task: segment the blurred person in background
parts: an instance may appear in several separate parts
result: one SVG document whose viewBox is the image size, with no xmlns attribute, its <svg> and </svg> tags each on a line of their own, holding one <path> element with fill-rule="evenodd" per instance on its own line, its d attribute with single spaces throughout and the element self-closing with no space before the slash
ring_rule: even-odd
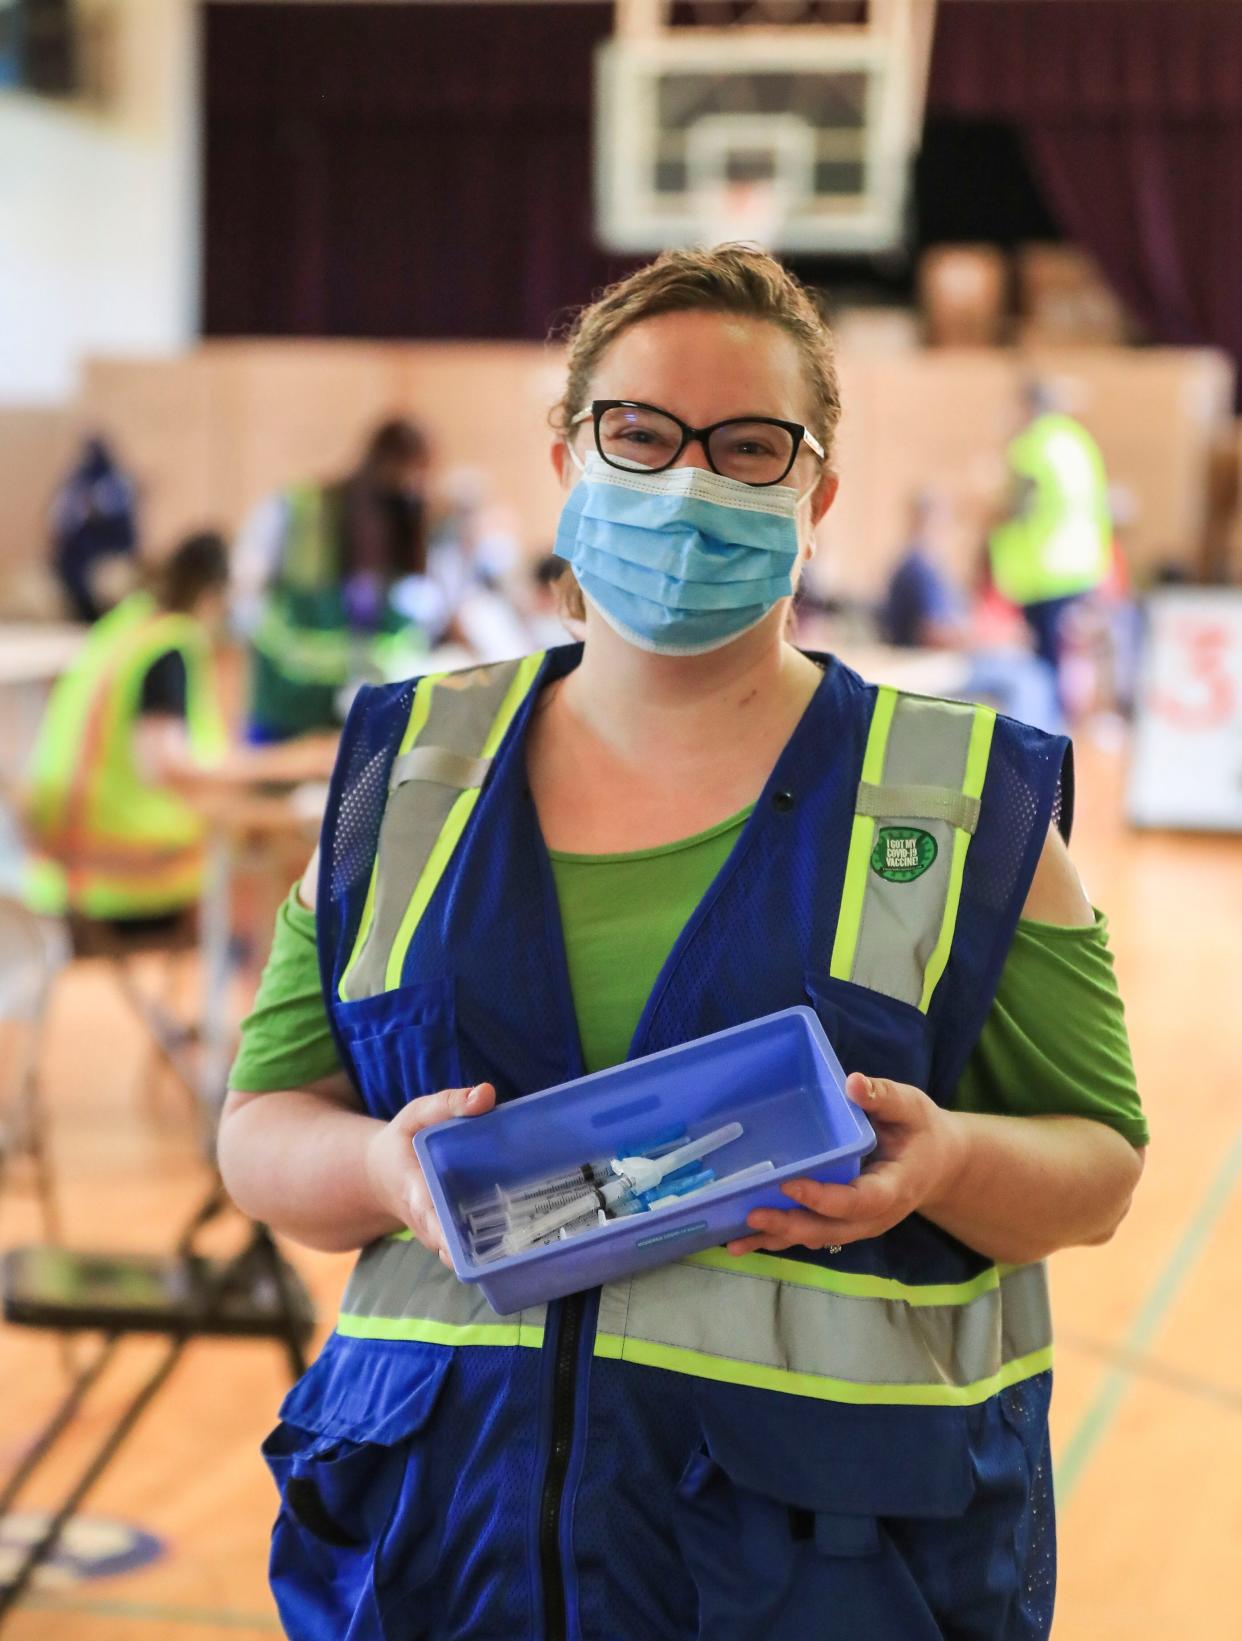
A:
<svg viewBox="0 0 1242 1641">
<path fill-rule="evenodd" d="M 208 789 L 262 781 L 314 779 L 329 770 L 336 738 L 308 738 L 286 748 L 231 750 L 217 696 L 212 647 L 224 625 L 229 583 L 227 545 L 218 534 L 203 531 L 184 540 L 142 589 L 131 594 L 95 624 L 81 653 L 53 690 L 36 744 L 24 806 L 31 855 L 24 886 L 26 900 L 37 912 L 110 923 L 119 933 L 173 924 L 198 902 L 203 886 L 207 822 L 200 802 Z"/>
<path fill-rule="evenodd" d="M 1053 385 L 1034 379 L 1025 387 L 1026 424 L 1007 449 L 1010 484 L 1006 518 L 992 529 L 989 538 L 990 573 L 1000 595 L 1021 609 L 1034 636 L 1036 652 L 1056 671 L 1060 658 L 1060 628 L 1066 612 L 1075 601 L 1099 585 L 1109 573 L 1112 546 L 1107 477 L 1101 453 L 1090 433 L 1065 411 Z"/>
<path fill-rule="evenodd" d="M 74 620 L 96 622 L 116 601 L 116 588 L 136 579 L 134 560 L 138 539 L 135 484 L 120 467 L 108 443 L 100 436 L 85 439 L 77 463 L 57 492 L 50 511 L 51 564 Z"/>
<path fill-rule="evenodd" d="M 904 549 L 889 581 L 879 615 L 881 634 L 886 642 L 898 647 L 959 648 L 966 643 L 969 633 L 962 597 L 941 569 L 940 537 L 945 526 L 946 506 L 943 498 L 930 487 L 918 491 L 911 500 Z"/>
<path fill-rule="evenodd" d="M 963 700 L 985 701 L 1018 720 L 1055 734 L 1064 728 L 1052 668 L 1030 651 L 1028 631 L 1006 603 L 1000 606 L 1009 616 L 1009 630 L 991 628 L 986 603 L 957 588 L 943 571 L 943 538 L 951 522 L 948 499 L 927 487 L 916 493 L 911 502 L 905 550 L 892 574 L 877 616 L 881 638 L 899 648 L 961 652 L 962 672 L 952 695 Z"/>
<path fill-rule="evenodd" d="M 429 533 L 427 487 L 432 453 L 425 433 L 409 420 L 389 419 L 373 431 L 357 468 L 343 479 L 298 484 L 262 502 L 249 516 L 235 544 L 232 578 L 235 619 L 252 643 L 248 738 L 261 744 L 340 725 L 342 692 L 361 677 L 383 678 L 413 669 L 414 659 L 446 622 L 443 594 L 427 576 Z M 405 595 L 393 601 L 398 584 Z"/>
<path fill-rule="evenodd" d="M 221 537 L 204 532 L 182 542 L 147 589 L 134 592 L 95 625 L 81 654 L 54 689 L 35 748 L 27 807 L 28 834 L 34 851 L 26 897 L 38 911 L 120 922 L 174 917 L 199 898 L 204 870 L 202 821 L 166 778 L 169 762 L 211 764 L 222 758 L 227 742 L 212 674 L 211 635 L 223 616 L 228 582 L 227 550 Z"/>
</svg>

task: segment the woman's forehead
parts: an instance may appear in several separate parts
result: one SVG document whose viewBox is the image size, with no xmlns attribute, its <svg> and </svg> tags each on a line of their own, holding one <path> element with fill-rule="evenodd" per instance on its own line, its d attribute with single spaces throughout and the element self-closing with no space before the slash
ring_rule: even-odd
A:
<svg viewBox="0 0 1242 1641">
<path fill-rule="evenodd" d="M 686 421 L 700 426 L 733 415 L 766 414 L 804 421 L 811 411 L 809 386 L 798 346 L 788 333 L 770 321 L 734 314 L 693 311 L 660 315 L 631 324 L 609 345 L 592 374 L 591 397 L 637 399 L 667 408 Z"/>
</svg>

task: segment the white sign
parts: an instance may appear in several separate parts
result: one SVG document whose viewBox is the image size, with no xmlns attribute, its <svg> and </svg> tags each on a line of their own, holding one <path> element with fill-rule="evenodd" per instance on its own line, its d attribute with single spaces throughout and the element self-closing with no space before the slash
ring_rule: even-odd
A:
<svg viewBox="0 0 1242 1641">
<path fill-rule="evenodd" d="M 1137 826 L 1242 831 L 1242 590 L 1177 587 L 1151 595 L 1146 604 L 1147 628 L 1140 692 L 1137 702 L 1128 804 L 1130 820 Z"/>
</svg>

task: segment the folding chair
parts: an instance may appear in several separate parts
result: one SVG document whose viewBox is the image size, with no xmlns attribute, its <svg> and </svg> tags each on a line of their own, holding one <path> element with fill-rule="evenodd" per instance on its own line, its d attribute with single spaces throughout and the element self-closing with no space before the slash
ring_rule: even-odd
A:
<svg viewBox="0 0 1242 1641">
<path fill-rule="evenodd" d="M 180 1019 L 168 1005 L 168 995 L 156 996 L 138 982 L 135 966 L 145 958 L 156 956 L 166 960 L 170 977 L 176 974 L 172 966 L 180 959 L 198 952 L 197 914 L 193 908 L 159 926 L 137 922 L 132 928 L 71 913 L 66 925 L 74 959 L 102 959 L 130 1009 L 142 1027 L 153 1054 L 152 1070 L 162 1065 L 184 1091 L 193 1116 L 203 1117 L 194 1065 L 191 1058 L 199 1037 L 198 1025 Z"/>
<path fill-rule="evenodd" d="M 282 1345 L 295 1378 L 303 1372 L 315 1321 L 312 1301 L 298 1274 L 280 1255 L 267 1226 L 251 1222 L 245 1246 L 233 1257 L 207 1257 L 195 1248 L 199 1233 L 230 1206 L 218 1177 L 168 1256 L 74 1251 L 61 1246 L 38 1091 L 41 1028 L 51 979 L 70 956 L 68 930 L 41 922 L 15 901 L 0 900 L 0 1021 L 13 1020 L 23 1033 L 12 1118 L 0 1122 L 0 1169 L 20 1144 L 34 1161 L 48 1242 L 6 1250 L 0 1262 L 0 1298 L 7 1323 L 53 1333 L 65 1341 L 70 1387 L 0 1492 L 0 1519 L 11 1511 L 21 1491 L 40 1467 L 127 1336 L 137 1334 L 164 1336 L 168 1345 L 156 1367 L 126 1405 L 0 1594 L 0 1626 L 19 1600 L 36 1571 L 56 1547 L 64 1529 L 170 1375 L 187 1345 L 197 1337 L 266 1338 Z M 210 1123 L 178 1054 L 185 1042 L 134 987 L 127 965 L 136 952 L 168 951 L 173 944 L 165 933 L 153 940 L 115 938 L 102 927 L 84 929 L 74 920 L 73 935 L 78 954 L 108 958 L 166 1061 L 194 1098 L 206 1131 Z M 71 1358 L 70 1342 L 81 1333 L 101 1334 L 100 1345 L 83 1367 Z M 182 940 L 192 940 L 192 924 Z"/>
<path fill-rule="evenodd" d="M 306 1370 L 305 1352 L 315 1327 L 312 1302 L 297 1272 L 281 1257 L 267 1227 L 255 1223 L 241 1252 L 229 1258 L 203 1256 L 194 1246 L 199 1232 L 229 1206 L 223 1187 L 218 1182 L 191 1219 L 171 1256 L 80 1253 L 46 1245 L 7 1250 L 0 1268 L 4 1319 L 10 1324 L 71 1335 L 86 1331 L 103 1335 L 98 1351 L 76 1375 L 70 1388 L 0 1492 L 0 1519 L 12 1509 L 17 1497 L 70 1424 L 86 1396 L 129 1334 L 163 1335 L 169 1343 L 159 1363 L 123 1409 L 0 1595 L 0 1627 L 21 1597 L 37 1569 L 54 1550 L 66 1526 L 169 1377 L 189 1342 L 199 1337 L 268 1338 L 283 1346 L 294 1378 Z"/>
</svg>

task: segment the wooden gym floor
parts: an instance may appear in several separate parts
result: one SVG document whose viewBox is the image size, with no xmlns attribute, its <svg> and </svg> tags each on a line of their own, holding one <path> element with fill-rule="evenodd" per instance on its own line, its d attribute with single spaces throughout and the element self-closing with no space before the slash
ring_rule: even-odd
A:
<svg viewBox="0 0 1242 1641">
<path fill-rule="evenodd" d="M 1110 1246 L 1062 1253 L 1052 1265 L 1059 1340 L 1053 1422 L 1061 1521 L 1061 1571 L 1055 1641 L 1237 1641 L 1242 1635 L 1242 1584 L 1233 1576 L 1242 1535 L 1242 1000 L 1237 981 L 1242 913 L 1242 840 L 1129 835 L 1120 824 L 1120 758 L 1081 748 L 1076 856 L 1093 899 L 1108 911 L 1144 1097 L 1155 1132 L 1145 1179 L 1131 1216 Z M 136 1523 L 165 1541 L 167 1554 L 141 1572 L 33 1593 L 4 1629 L 7 1641 L 256 1641 L 280 1633 L 265 1586 L 266 1539 L 275 1499 L 257 1451 L 285 1387 L 285 1366 L 275 1346 L 221 1343 L 196 1344 L 87 1504 L 85 1515 Z M 84 965 L 64 979 L 54 1002 L 46 1055 L 46 1084 L 67 1237 L 80 1246 L 163 1249 L 206 1185 L 185 1108 L 175 1087 L 147 1088 L 139 1036 L 105 976 Z M 0 1332 L 0 1475 L 7 1473 L 59 1391 L 60 1360 L 54 1343 L 11 1329 Z M 28 1506 L 46 1504 L 159 1348 L 131 1340 Z M 330 1319 L 349 1261 L 294 1250 L 324 1317 Z M 0 1245 L 37 1234 L 29 1193 L 14 1187 L 0 1206 Z"/>
</svg>

